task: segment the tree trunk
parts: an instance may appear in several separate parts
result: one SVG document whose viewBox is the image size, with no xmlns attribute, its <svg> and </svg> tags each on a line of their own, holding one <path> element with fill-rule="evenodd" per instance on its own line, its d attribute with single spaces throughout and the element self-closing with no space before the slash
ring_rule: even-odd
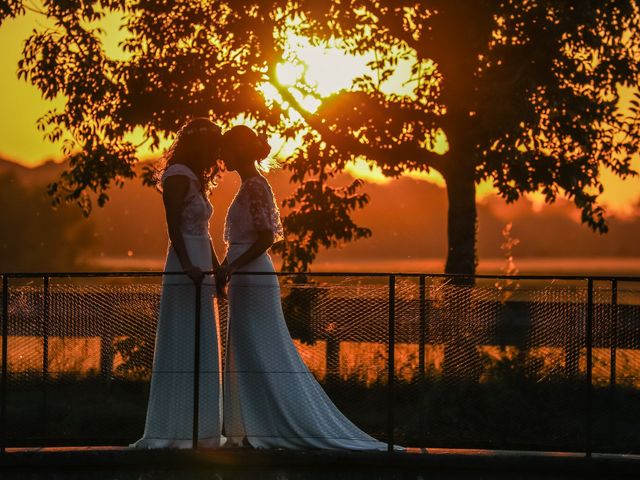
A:
<svg viewBox="0 0 640 480">
<path fill-rule="evenodd" d="M 446 328 L 443 373 L 447 382 L 476 382 L 481 374 L 481 362 L 477 348 L 479 338 L 474 328 L 476 312 L 473 303 L 474 277 L 467 278 L 454 278 L 446 289 L 448 293 L 444 306 L 445 310 Z M 474 170 L 472 162 L 462 158 L 453 157 L 449 159 L 454 167 L 445 174 L 448 199 L 448 249 L 445 273 L 474 275 L 476 267 L 476 233 L 477 219 Z"/>
<path fill-rule="evenodd" d="M 447 186 L 448 208 L 448 224 L 447 228 L 448 238 L 448 247 L 445 273 L 458 274 L 474 274 L 476 267 L 476 231 L 477 217 L 475 191 L 475 182 L 473 166 L 454 157 L 449 159 L 460 166 L 445 174 L 445 178 Z"/>
</svg>

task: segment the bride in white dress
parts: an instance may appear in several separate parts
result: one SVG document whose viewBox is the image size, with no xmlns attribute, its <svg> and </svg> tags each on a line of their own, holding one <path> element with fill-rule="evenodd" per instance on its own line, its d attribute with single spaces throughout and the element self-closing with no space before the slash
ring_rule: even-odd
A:
<svg viewBox="0 0 640 480">
<path fill-rule="evenodd" d="M 267 251 L 271 245 L 284 237 L 278 210 L 269 182 L 256 170 L 256 162 L 267 157 L 270 149 L 265 139 L 246 126 L 237 126 L 224 134 L 221 154 L 226 168 L 241 175 L 242 183 L 227 213 L 224 236 L 228 249 L 226 258 L 216 273 L 216 280 L 220 286 L 228 281 L 229 317 L 224 377 L 224 432 L 231 445 L 242 445 L 245 441 L 254 448 L 385 450 L 387 445 L 373 438 L 358 428 L 337 409 L 301 359 L 287 329 L 281 304 L 279 282 L 275 275 L 239 275 L 234 272 L 275 272 Z"/>
<path fill-rule="evenodd" d="M 220 128 L 205 118 L 197 118 L 184 125 L 166 156 L 167 166 L 161 178 L 170 242 L 164 272 L 185 271 L 185 275 L 164 275 L 159 317 L 156 336 L 150 392 L 144 434 L 132 447 L 139 448 L 192 448 L 194 395 L 195 281 L 202 281 L 200 328 L 199 423 L 198 444 L 202 447 L 219 447 L 223 442 L 221 435 L 222 406 L 221 369 L 218 327 L 213 305 L 215 284 L 211 275 L 204 276 L 202 271 L 210 271 L 219 267 L 209 234 L 209 222 L 213 209 L 207 197 L 208 188 L 216 174 L 221 136 Z"/>
</svg>

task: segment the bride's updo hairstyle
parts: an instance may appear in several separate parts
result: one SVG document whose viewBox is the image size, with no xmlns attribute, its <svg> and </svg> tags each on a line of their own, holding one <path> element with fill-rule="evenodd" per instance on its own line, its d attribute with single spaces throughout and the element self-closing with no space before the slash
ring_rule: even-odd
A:
<svg viewBox="0 0 640 480">
<path fill-rule="evenodd" d="M 199 179 L 204 193 L 215 187 L 222 170 L 222 165 L 220 161 L 220 149 L 222 138 L 221 128 L 205 117 L 197 117 L 186 122 L 179 130 L 173 143 L 164 156 L 165 164 L 163 170 L 174 164 L 183 164 L 190 168 Z"/>
<path fill-rule="evenodd" d="M 239 163 L 252 162 L 257 163 L 259 168 L 262 168 L 261 162 L 269 156 L 271 149 L 266 135 L 257 133 L 252 129 L 244 125 L 236 125 L 223 134 L 223 158 L 228 169 L 235 170 Z"/>
</svg>

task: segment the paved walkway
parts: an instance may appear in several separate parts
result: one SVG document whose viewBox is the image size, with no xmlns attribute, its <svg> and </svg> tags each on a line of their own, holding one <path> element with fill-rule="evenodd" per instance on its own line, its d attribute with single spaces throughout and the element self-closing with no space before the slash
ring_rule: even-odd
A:
<svg viewBox="0 0 640 480">
<path fill-rule="evenodd" d="M 238 449 L 166 450 L 136 450 L 123 447 L 102 447 L 10 448 L 0 458 L 0 471 L 5 478 L 22 478 L 27 472 L 30 478 L 72 478 L 63 476 L 51 476 L 51 472 L 82 471 L 93 479 L 114 478 L 105 475 L 109 471 L 119 471 L 117 478 L 127 478 L 122 472 L 139 472 L 148 470 L 179 471 L 184 472 L 178 478 L 200 478 L 195 472 L 219 473 L 218 478 L 256 478 L 259 471 L 261 478 L 270 478 L 265 472 L 279 472 L 277 478 L 343 478 L 363 478 L 358 473 L 375 472 L 377 478 L 415 478 L 446 479 L 487 478 L 522 478 L 559 479 L 592 476 L 598 478 L 640 478 L 640 455 L 595 454 L 589 458 L 582 454 L 562 452 L 544 452 L 456 449 L 411 449 L 406 452 L 299 451 Z M 148 478 L 175 478 L 168 476 L 152 476 Z M 298 472 L 288 477 L 283 471 Z M 185 471 L 194 472 L 184 477 Z M 306 472 L 306 476 L 295 476 Z"/>
</svg>

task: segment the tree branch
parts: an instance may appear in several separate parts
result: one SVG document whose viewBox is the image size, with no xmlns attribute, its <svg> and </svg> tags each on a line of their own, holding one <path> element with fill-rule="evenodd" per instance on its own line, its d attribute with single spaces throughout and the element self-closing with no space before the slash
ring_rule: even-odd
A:
<svg viewBox="0 0 640 480">
<path fill-rule="evenodd" d="M 323 118 L 306 110 L 289 90 L 278 82 L 273 68 L 271 68 L 268 75 L 268 79 L 282 97 L 305 121 L 311 127 L 319 134 L 325 142 L 341 150 L 345 149 L 355 156 L 363 156 L 374 161 L 388 159 L 388 164 L 397 163 L 399 158 L 409 158 L 422 160 L 428 169 L 432 168 L 442 173 L 446 166 L 446 162 L 443 156 L 429 150 L 404 143 L 390 149 L 382 149 L 367 146 L 351 136 L 347 135 L 341 135 L 331 130 Z"/>
</svg>

